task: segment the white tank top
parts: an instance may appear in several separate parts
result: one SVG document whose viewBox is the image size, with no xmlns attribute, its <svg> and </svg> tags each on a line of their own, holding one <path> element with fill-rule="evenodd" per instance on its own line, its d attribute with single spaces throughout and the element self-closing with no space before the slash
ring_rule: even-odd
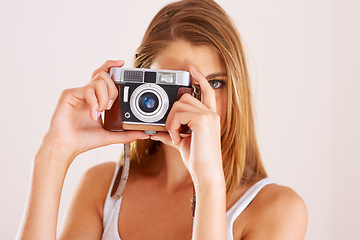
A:
<svg viewBox="0 0 360 240">
<path fill-rule="evenodd" d="M 122 198 L 116 201 L 111 198 L 111 190 L 115 180 L 118 171 L 120 166 L 117 162 L 114 175 L 111 186 L 108 193 L 104 206 L 103 215 L 103 230 L 102 240 L 121 240 L 118 231 L 118 220 Z M 251 202 L 262 188 L 267 185 L 275 183 L 268 178 L 264 178 L 256 183 L 248 189 L 236 203 L 227 211 L 226 216 L 226 220 L 227 232 L 228 240 L 233 240 L 233 224 L 236 219 Z"/>
</svg>

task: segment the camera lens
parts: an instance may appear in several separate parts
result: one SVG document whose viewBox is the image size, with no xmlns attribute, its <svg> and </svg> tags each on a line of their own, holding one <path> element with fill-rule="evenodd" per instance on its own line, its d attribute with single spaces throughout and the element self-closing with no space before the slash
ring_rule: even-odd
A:
<svg viewBox="0 0 360 240">
<path fill-rule="evenodd" d="M 140 96 L 138 104 L 141 110 L 147 113 L 151 113 L 152 112 L 158 108 L 159 102 L 158 98 L 154 93 L 150 92 L 146 92 Z"/>
<path fill-rule="evenodd" d="M 165 116 L 169 106 L 169 99 L 167 94 L 164 89 L 160 86 L 156 84 L 152 83 L 146 83 L 138 86 L 132 93 L 130 97 L 130 108 L 133 114 L 136 118 L 142 122 L 148 123 L 152 123 L 156 122 L 160 120 Z"/>
<path fill-rule="evenodd" d="M 155 104 L 155 100 L 151 98 L 145 98 L 144 101 L 145 106 L 149 109 L 152 109 L 153 108 Z"/>
</svg>

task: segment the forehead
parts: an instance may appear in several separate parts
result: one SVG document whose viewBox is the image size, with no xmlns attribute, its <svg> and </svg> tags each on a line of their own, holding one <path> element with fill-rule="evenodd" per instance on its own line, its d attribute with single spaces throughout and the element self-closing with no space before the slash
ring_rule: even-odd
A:
<svg viewBox="0 0 360 240">
<path fill-rule="evenodd" d="M 206 76 L 210 74 L 217 73 L 225 73 L 225 68 L 223 63 L 219 55 L 214 48 L 208 45 L 202 45 L 196 46 L 184 41 L 179 41 L 172 42 L 163 49 L 159 53 L 156 57 L 151 67 L 154 68 L 176 70 L 183 70 L 188 71 L 190 66 L 192 65 L 198 69 L 202 74 Z"/>
</svg>

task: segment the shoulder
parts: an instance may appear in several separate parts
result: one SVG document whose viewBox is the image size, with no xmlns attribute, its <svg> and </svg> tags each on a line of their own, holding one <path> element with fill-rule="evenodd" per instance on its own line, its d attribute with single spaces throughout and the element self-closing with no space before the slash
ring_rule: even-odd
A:
<svg viewBox="0 0 360 240">
<path fill-rule="evenodd" d="M 76 191 L 68 208 L 66 218 L 63 224 L 63 230 L 59 238 L 60 239 L 70 239 L 77 238 L 81 235 L 83 239 L 88 239 L 96 237 L 101 237 L 102 231 L 103 208 L 106 198 L 115 170 L 116 163 L 112 162 L 107 163 L 103 163 L 88 169 L 82 177 L 79 183 Z"/>
<path fill-rule="evenodd" d="M 97 206 L 100 213 L 102 213 L 103 204 L 105 203 L 106 197 L 110 187 L 115 172 L 116 164 L 115 162 L 106 162 L 92 167 L 87 170 L 83 175 L 78 188 L 78 194 L 88 196 L 88 200 L 92 199 Z"/>
<path fill-rule="evenodd" d="M 101 177 L 101 179 L 110 181 L 111 182 L 115 170 L 116 164 L 115 162 L 104 162 L 106 163 L 99 164 L 94 166 L 90 168 L 85 172 L 83 176 L 83 180 L 91 181 L 96 180 L 98 180 L 99 177 Z"/>
<path fill-rule="evenodd" d="M 87 170 L 82 177 L 81 183 L 79 184 L 84 184 L 91 188 L 103 189 L 104 188 L 108 191 L 113 178 L 115 172 L 116 164 L 115 162 L 104 162 L 106 163 L 99 164 L 92 167 Z"/>
<path fill-rule="evenodd" d="M 250 214 L 243 233 L 244 239 L 304 239 L 307 226 L 308 217 L 306 205 L 300 196 L 293 190 L 291 188 L 274 184 L 272 184 L 264 187 L 255 198 L 249 207 Z"/>
<path fill-rule="evenodd" d="M 102 189 L 108 191 L 109 188 L 114 175 L 116 164 L 115 162 L 108 162 L 97 165 L 96 165 L 88 169 L 83 175 L 80 182 L 80 186 L 78 187 L 83 187 L 83 189 L 93 190 L 96 188 L 97 190 Z"/>
<path fill-rule="evenodd" d="M 306 207 L 304 202 L 300 196 L 292 189 L 288 187 L 275 184 L 269 184 L 262 189 L 254 200 L 256 202 L 263 203 L 264 208 L 270 210 L 284 210 L 288 209 L 297 210 L 301 212 L 306 211 Z"/>
</svg>

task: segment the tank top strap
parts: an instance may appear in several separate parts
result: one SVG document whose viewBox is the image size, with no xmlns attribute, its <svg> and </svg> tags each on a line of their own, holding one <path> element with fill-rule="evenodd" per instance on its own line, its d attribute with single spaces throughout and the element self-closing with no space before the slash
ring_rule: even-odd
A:
<svg viewBox="0 0 360 240">
<path fill-rule="evenodd" d="M 114 210 L 117 210 L 116 205 L 119 205 L 120 207 L 121 199 L 120 199 L 117 201 L 111 198 L 111 192 L 116 179 L 117 174 L 121 166 L 120 165 L 117 161 L 112 181 L 109 189 L 107 195 L 104 206 L 103 213 L 103 226 L 105 227 L 109 224 L 111 224 L 112 215 L 114 214 Z"/>
<path fill-rule="evenodd" d="M 276 183 L 268 178 L 265 178 L 257 182 L 247 190 L 237 202 L 228 210 L 226 214 L 227 225 L 228 239 L 234 240 L 233 239 L 233 224 L 234 222 L 237 218 L 246 208 L 253 200 L 263 187 L 264 187 L 269 184 L 276 184 Z"/>
</svg>

